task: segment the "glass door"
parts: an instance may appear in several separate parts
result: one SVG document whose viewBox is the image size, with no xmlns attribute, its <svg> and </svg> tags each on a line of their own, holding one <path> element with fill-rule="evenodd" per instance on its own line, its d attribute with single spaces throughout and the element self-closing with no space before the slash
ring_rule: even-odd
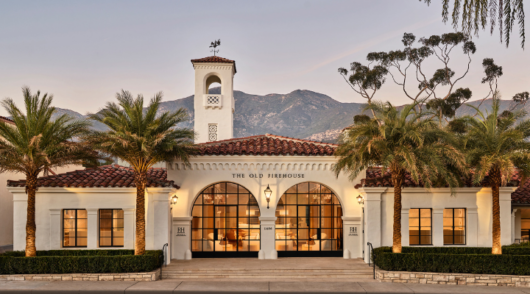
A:
<svg viewBox="0 0 530 294">
<path fill-rule="evenodd" d="M 321 232 L 320 231 L 320 213 L 319 206 L 313 205 L 298 205 L 297 213 L 298 221 L 298 230 L 297 234 L 298 238 L 297 246 L 299 251 L 319 251 L 320 249 Z"/>
<path fill-rule="evenodd" d="M 214 241 L 215 251 L 237 251 L 239 238 L 237 225 L 238 213 L 237 205 L 215 205 L 214 208 L 215 214 Z"/>
</svg>

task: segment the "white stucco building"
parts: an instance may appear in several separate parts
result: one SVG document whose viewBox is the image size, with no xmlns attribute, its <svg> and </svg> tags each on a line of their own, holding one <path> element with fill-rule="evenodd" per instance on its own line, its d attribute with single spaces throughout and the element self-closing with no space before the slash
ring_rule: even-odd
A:
<svg viewBox="0 0 530 294">
<path fill-rule="evenodd" d="M 201 155 L 191 159 L 189 167 L 178 161 L 166 162 L 166 168 L 150 170 L 146 202 L 147 221 L 146 238 L 147 249 L 160 249 L 168 242 L 171 259 L 190 259 L 200 257 L 250 257 L 269 259 L 293 256 L 339 256 L 345 258 L 368 258 L 367 241 L 376 246 L 392 246 L 393 189 L 386 174 L 377 169 L 370 170 L 351 181 L 345 173 L 337 176 L 331 171 L 336 159 L 333 155 L 336 145 L 267 134 L 242 138 L 233 138 L 233 116 L 234 110 L 233 81 L 236 70 L 235 62 L 219 56 L 191 60 L 195 70 L 195 127 Z M 93 169 L 60 174 L 39 179 L 39 189 L 37 193 L 37 250 L 73 248 L 134 248 L 135 192 L 132 169 L 115 165 Z M 489 188 L 473 187 L 458 188 L 453 196 L 448 188 L 424 189 L 407 180 L 403 188 L 402 228 L 403 246 L 491 246 L 491 192 Z M 506 245 L 528 237 L 530 222 L 530 187 L 516 188 L 517 177 L 508 186 L 501 188 L 501 218 L 502 244 Z M 8 185 L 14 199 L 14 250 L 23 250 L 25 245 L 25 228 L 27 201 L 23 181 L 11 181 Z M 207 92 L 213 82 L 221 83 L 221 95 L 214 95 Z M 178 198 L 175 204 L 169 201 L 175 194 Z M 364 202 L 357 199 L 360 194 Z"/>
</svg>

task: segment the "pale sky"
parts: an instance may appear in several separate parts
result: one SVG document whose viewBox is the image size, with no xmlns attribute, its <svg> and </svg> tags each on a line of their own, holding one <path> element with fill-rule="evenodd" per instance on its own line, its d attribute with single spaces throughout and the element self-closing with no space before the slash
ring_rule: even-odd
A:
<svg viewBox="0 0 530 294">
<path fill-rule="evenodd" d="M 454 31 L 451 26 L 442 24 L 440 0 L 430 6 L 416 0 L 300 1 L 247 1 L 106 1 L 50 1 L 0 0 L 0 98 L 10 97 L 22 104 L 21 86 L 27 85 L 34 91 L 53 93 L 55 106 L 74 110 L 84 114 L 97 111 L 108 101 L 114 100 L 115 93 L 123 89 L 149 97 L 159 91 L 164 91 L 164 101 L 179 99 L 194 94 L 194 70 L 189 60 L 211 55 L 209 45 L 214 39 L 221 39 L 219 56 L 235 60 L 238 66 L 233 88 L 252 94 L 287 93 L 297 89 L 305 89 L 322 93 L 342 102 L 365 102 L 362 98 L 352 91 L 337 72 L 337 67 L 348 67 L 351 61 L 366 63 L 366 54 L 373 51 L 384 51 L 402 48 L 401 39 L 404 32 L 414 33 L 418 37 Z M 459 85 L 473 89 L 473 99 L 478 99 L 487 93 L 487 86 L 480 83 L 483 73 L 481 63 L 483 58 L 490 57 L 503 67 L 504 73 L 499 85 L 505 99 L 510 98 L 516 93 L 530 90 L 530 54 L 519 47 L 518 29 L 514 29 L 510 49 L 500 44 L 498 31 L 491 37 L 487 31 L 480 31 L 480 38 L 474 38 L 478 48 L 468 75 Z M 398 104 L 408 102 L 402 91 L 389 80 L 376 98 Z M 459 49 L 453 60 L 457 73 L 462 73 L 464 57 Z M 525 11 L 530 23 L 530 6 L 528 2 Z M 430 66 L 431 72 L 440 66 Z M 2 108 L 0 115 L 7 115 Z"/>
</svg>

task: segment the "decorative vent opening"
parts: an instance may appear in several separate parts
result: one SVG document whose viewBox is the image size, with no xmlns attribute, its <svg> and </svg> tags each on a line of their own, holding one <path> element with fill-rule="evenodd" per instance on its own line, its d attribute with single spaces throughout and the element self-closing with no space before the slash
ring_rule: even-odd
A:
<svg viewBox="0 0 530 294">
<path fill-rule="evenodd" d="M 214 104 L 215 105 L 219 104 L 219 97 L 217 96 L 208 96 L 207 100 L 207 104 L 210 105 Z"/>
<path fill-rule="evenodd" d="M 218 127 L 217 124 L 208 124 L 208 129 L 209 141 L 217 141 L 217 131 Z"/>
<path fill-rule="evenodd" d="M 207 108 L 221 108 L 222 106 L 222 95 L 214 94 L 205 94 L 203 100 L 203 105 Z"/>
</svg>

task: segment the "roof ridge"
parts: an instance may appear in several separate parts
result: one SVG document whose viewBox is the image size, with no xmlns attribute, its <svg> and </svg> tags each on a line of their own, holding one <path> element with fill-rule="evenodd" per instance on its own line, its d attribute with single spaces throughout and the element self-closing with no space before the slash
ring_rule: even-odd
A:
<svg viewBox="0 0 530 294">
<path fill-rule="evenodd" d="M 234 138 L 216 141 L 200 143 L 197 145 L 213 145 L 231 142 L 235 142 L 253 139 L 256 138 L 256 139 L 261 137 L 270 138 L 274 138 L 298 141 L 316 144 L 319 145 L 334 146 L 338 146 L 338 144 L 312 140 L 296 138 L 284 136 L 276 135 L 268 133 L 265 134 L 248 136 L 246 137 Z"/>
</svg>

